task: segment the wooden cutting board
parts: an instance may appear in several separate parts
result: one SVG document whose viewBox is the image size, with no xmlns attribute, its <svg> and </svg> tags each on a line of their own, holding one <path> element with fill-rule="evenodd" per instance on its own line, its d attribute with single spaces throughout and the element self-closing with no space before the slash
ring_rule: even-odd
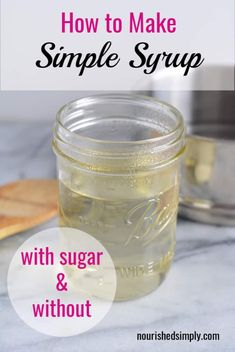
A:
<svg viewBox="0 0 235 352">
<path fill-rule="evenodd" d="M 57 214 L 57 180 L 36 180 L 20 180 L 0 187 L 0 239 L 4 238 L 35 226 L 51 218 Z"/>
</svg>

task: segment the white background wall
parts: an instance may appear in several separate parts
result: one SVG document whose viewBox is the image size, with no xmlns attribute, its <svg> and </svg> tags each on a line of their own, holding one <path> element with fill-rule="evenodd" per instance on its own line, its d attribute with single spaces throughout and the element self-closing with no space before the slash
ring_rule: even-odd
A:
<svg viewBox="0 0 235 352">
<path fill-rule="evenodd" d="M 55 115 L 61 106 L 68 102 L 93 93 L 94 92 L 57 92 L 49 91 L 51 92 L 44 91 L 36 92 L 38 91 L 28 92 L 6 92 L 0 91 L 0 121 L 15 120 L 45 120 L 52 121 L 55 119 Z"/>
</svg>

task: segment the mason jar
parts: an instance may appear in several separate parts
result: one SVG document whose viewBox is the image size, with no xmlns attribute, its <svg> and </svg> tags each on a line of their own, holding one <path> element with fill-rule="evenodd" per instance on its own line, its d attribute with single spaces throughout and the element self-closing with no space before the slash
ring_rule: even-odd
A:
<svg viewBox="0 0 235 352">
<path fill-rule="evenodd" d="M 54 131 L 54 149 L 57 156 L 59 184 L 59 209 L 60 225 L 79 229 L 91 235 L 101 242 L 113 259 L 117 275 L 117 283 L 116 300 L 125 300 L 143 296 L 157 288 L 164 279 L 173 259 L 175 247 L 175 239 L 179 186 L 179 162 L 185 145 L 183 120 L 181 114 L 172 106 L 149 97 L 124 94 L 108 94 L 86 97 L 69 103 L 59 110 Z"/>
</svg>

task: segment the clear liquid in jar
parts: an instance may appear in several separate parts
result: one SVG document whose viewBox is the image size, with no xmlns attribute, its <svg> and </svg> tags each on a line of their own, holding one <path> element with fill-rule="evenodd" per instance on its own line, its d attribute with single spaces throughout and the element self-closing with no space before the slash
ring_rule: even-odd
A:
<svg viewBox="0 0 235 352">
<path fill-rule="evenodd" d="M 60 174 L 60 220 L 61 226 L 77 228 L 88 233 L 100 241 L 110 253 L 115 265 L 117 276 L 117 283 L 116 300 L 125 300 L 140 297 L 156 289 L 164 279 L 172 261 L 175 247 L 175 239 L 176 217 L 178 198 L 178 183 L 174 166 L 165 171 L 163 175 L 156 173 L 151 176 L 117 177 L 111 175 L 106 178 L 93 174 L 85 175 L 77 169 Z M 64 175 L 69 175 L 68 180 Z"/>
</svg>

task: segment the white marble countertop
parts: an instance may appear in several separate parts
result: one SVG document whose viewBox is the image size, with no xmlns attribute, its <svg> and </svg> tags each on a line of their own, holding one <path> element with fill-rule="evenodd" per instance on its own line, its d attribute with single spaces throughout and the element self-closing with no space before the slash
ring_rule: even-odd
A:
<svg viewBox="0 0 235 352">
<path fill-rule="evenodd" d="M 39 230 L 56 224 L 56 219 L 35 229 L 17 235 L 1 241 L 0 246 L 0 352 L 26 352 L 99 351 L 106 352 L 115 351 L 152 351 L 161 352 L 176 351 L 235 352 L 235 229 L 231 228 L 208 226 L 180 220 L 177 229 L 177 248 L 174 262 L 167 278 L 160 288 L 153 293 L 141 299 L 130 302 L 120 303 L 115 303 L 107 317 L 95 328 L 84 334 L 67 338 L 56 338 L 40 334 L 24 324 L 16 314 L 8 298 L 6 282 L 7 272 L 9 263 L 17 248 L 30 236 Z M 56 177 L 55 159 L 50 147 L 51 127 L 48 123 L 18 123 L 0 122 L 0 184 L 23 178 Z M 136 341 L 136 332 L 145 332 L 152 333 L 156 331 L 161 332 L 183 332 L 220 333 L 220 341 L 201 341 L 197 342 L 175 341 Z"/>
</svg>

